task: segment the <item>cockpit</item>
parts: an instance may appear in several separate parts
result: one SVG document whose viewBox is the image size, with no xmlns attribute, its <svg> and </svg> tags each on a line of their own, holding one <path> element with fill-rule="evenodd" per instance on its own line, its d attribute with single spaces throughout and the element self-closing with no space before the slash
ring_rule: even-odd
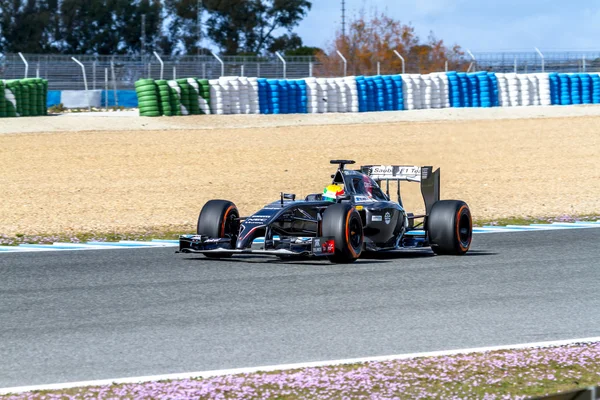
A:
<svg viewBox="0 0 600 400">
<path fill-rule="evenodd" d="M 364 196 L 377 201 L 387 201 L 388 199 L 386 195 L 385 195 L 374 180 L 368 176 L 356 171 L 348 170 L 343 170 L 336 173 L 333 180 L 333 183 L 344 187 L 346 194 L 361 196 Z"/>
</svg>

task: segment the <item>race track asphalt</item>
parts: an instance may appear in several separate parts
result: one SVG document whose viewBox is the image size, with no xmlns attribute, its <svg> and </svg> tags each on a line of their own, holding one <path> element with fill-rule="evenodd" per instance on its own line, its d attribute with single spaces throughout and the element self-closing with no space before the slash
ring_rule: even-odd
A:
<svg viewBox="0 0 600 400">
<path fill-rule="evenodd" d="M 174 248 L 3 254 L 0 258 L 0 388 L 7 387 L 197 371 L 464 348 L 600 336 L 600 229 L 569 230 L 476 235 L 471 253 L 463 257 L 438 257 L 427 254 L 388 256 L 362 260 L 352 265 L 333 265 L 323 261 L 281 263 L 275 259 L 249 257 L 228 261 L 210 261 L 201 256 L 174 254 Z"/>
</svg>

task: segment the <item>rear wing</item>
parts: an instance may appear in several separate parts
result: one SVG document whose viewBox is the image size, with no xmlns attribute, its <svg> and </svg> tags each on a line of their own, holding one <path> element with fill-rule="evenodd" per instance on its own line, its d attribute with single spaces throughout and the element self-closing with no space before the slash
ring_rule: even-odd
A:
<svg viewBox="0 0 600 400">
<path fill-rule="evenodd" d="M 386 182 L 386 193 L 389 198 L 389 181 L 396 181 L 397 185 L 398 203 L 402 205 L 400 190 L 400 181 L 415 182 L 420 182 L 421 186 L 421 191 L 425 205 L 427 215 L 429 215 L 434 203 L 440 200 L 440 168 L 434 171 L 432 166 L 420 166 L 380 165 L 369 165 L 361 167 L 361 172 L 371 177 L 381 188 L 381 182 Z"/>
</svg>

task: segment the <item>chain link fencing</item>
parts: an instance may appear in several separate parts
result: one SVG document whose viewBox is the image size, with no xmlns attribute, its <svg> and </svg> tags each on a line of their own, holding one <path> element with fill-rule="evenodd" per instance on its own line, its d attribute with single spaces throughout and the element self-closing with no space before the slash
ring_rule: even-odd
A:
<svg viewBox="0 0 600 400">
<path fill-rule="evenodd" d="M 143 78 L 160 79 L 162 70 L 162 78 L 168 79 L 194 77 L 205 79 L 216 79 L 222 76 L 242 76 L 275 79 L 287 78 L 294 79 L 323 75 L 321 64 L 313 57 L 285 57 L 285 64 L 276 57 L 221 56 L 222 64 L 214 57 L 207 55 L 175 57 L 163 57 L 164 67 L 159 63 L 158 59 L 150 55 L 144 57 L 76 55 L 74 57 L 84 65 L 89 89 L 132 90 L 136 81 Z M 531 73 L 544 71 L 549 72 L 600 72 L 600 51 L 576 52 L 544 52 L 544 60 L 535 52 L 486 52 L 474 53 L 475 60 L 465 58 L 461 64 L 475 71 Z M 53 55 L 23 54 L 29 65 L 27 77 L 39 77 L 49 80 L 49 90 L 84 90 L 84 81 L 81 67 L 73 61 L 69 55 Z M 17 53 L 0 56 L 0 79 L 20 79 L 25 77 L 25 64 Z M 373 66 L 367 75 L 388 74 L 401 74 L 401 68 L 399 63 L 390 64 L 382 63 L 377 68 L 377 60 L 373 60 Z M 446 67 L 441 67 L 439 71 L 423 71 L 421 62 L 406 56 L 406 73 L 442 72 Z M 343 76 L 343 66 L 341 61 L 339 71 L 335 76 Z M 349 65 L 348 74 L 353 73 Z"/>
</svg>

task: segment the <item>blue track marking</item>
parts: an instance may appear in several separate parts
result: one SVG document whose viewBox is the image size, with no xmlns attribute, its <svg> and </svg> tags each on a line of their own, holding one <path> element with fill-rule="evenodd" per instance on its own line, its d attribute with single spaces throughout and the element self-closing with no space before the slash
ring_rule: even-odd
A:
<svg viewBox="0 0 600 400">
<path fill-rule="evenodd" d="M 150 241 L 131 241 L 109 242 L 67 243 L 55 243 L 51 245 L 43 244 L 22 244 L 18 246 L 0 246 L 0 254 L 20 252 L 28 252 L 90 250 L 141 249 L 146 248 L 169 247 L 178 247 L 180 241 L 176 240 L 168 240 L 154 239 Z M 556 222 L 549 224 L 516 225 L 473 227 L 473 234 L 507 233 L 575 229 L 587 229 L 600 228 L 600 221 L 578 221 L 573 223 L 561 222 Z M 415 230 L 407 233 L 407 235 L 414 236 L 425 236 L 424 230 Z M 265 238 L 257 238 L 253 243 L 263 243 Z M 276 235 L 275 240 L 280 239 Z"/>
</svg>

